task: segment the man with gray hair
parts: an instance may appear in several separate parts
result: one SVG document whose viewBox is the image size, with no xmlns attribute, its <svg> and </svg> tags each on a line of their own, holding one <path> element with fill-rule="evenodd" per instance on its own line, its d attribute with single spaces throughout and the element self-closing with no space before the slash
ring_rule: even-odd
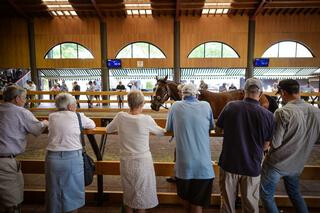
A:
<svg viewBox="0 0 320 213">
<path fill-rule="evenodd" d="M 166 127 L 167 131 L 173 131 L 174 137 L 176 141 L 176 156 L 175 173 L 178 196 L 187 202 L 188 206 L 188 211 L 193 212 L 202 212 L 202 208 L 210 206 L 211 194 L 214 174 L 211 157 L 209 131 L 214 127 L 213 113 L 208 102 L 200 101 L 196 98 L 197 90 L 194 84 L 187 84 L 182 87 L 182 96 L 183 100 L 175 102 L 170 109 L 168 116 Z"/>
<path fill-rule="evenodd" d="M 222 111 L 217 122 L 217 127 L 224 130 L 223 146 L 219 161 L 220 171 L 219 183 L 221 194 L 221 212 L 235 212 L 235 202 L 237 194 L 238 185 L 240 185 L 241 198 L 243 206 L 242 207 L 244 212 L 259 212 L 259 190 L 261 166 L 264 151 L 268 148 L 272 135 L 274 127 L 274 123 L 273 114 L 264 108 L 259 104 L 259 100 L 262 93 L 262 82 L 256 78 L 248 78 L 244 86 L 245 94 L 244 100 L 240 100 L 229 102 Z"/>
<path fill-rule="evenodd" d="M 22 88 L 16 85 L 11 85 L 4 90 L 3 95 L 5 103 L 0 104 L 0 183 L 0 206 L 2 206 L 6 209 L 5 212 L 9 213 L 20 212 L 20 205 L 23 200 L 23 191 L 24 183 L 19 161 L 17 161 L 15 157 L 25 151 L 26 145 L 26 135 L 30 133 L 36 136 L 40 135 L 44 129 L 48 126 L 48 121 L 38 121 L 31 112 L 23 108 L 26 101 L 26 91 Z"/>
</svg>

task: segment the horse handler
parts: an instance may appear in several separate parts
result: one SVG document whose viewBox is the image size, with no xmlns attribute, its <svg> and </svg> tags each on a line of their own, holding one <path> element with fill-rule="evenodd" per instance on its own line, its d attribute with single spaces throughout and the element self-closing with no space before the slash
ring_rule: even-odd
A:
<svg viewBox="0 0 320 213">
<path fill-rule="evenodd" d="M 203 101 L 199 101 L 196 97 L 197 89 L 194 84 L 186 84 L 182 89 L 182 94 L 183 100 L 175 102 L 170 109 L 168 116 L 166 127 L 167 131 L 173 131 L 176 142 L 176 156 L 175 173 L 178 196 L 184 200 L 187 204 L 188 212 L 198 213 L 202 212 L 202 208 L 210 205 L 213 180 L 215 176 L 211 159 L 210 141 L 209 132 L 214 126 L 213 114 L 209 103 Z"/>
<path fill-rule="evenodd" d="M 6 213 L 16 213 L 20 212 L 20 205 L 23 200 L 23 194 L 24 182 L 20 163 L 16 158 L 16 156 L 24 152 L 26 145 L 26 135 L 30 133 L 36 136 L 41 134 L 44 129 L 48 126 L 48 121 L 38 121 L 31 112 L 23 108 L 26 102 L 26 92 L 23 88 L 13 85 L 6 88 L 3 93 L 5 103 L 0 104 L 0 209 L 4 208 Z"/>
<path fill-rule="evenodd" d="M 217 122 L 217 127 L 224 130 L 223 146 L 219 161 L 220 171 L 219 182 L 221 194 L 221 212 L 235 213 L 235 202 L 237 194 L 238 184 L 240 188 L 243 212 L 250 212 L 259 213 L 259 190 L 261 166 L 264 150 L 268 148 L 272 137 L 274 126 L 274 119 L 272 113 L 260 105 L 259 100 L 262 93 L 262 82 L 256 78 L 251 78 L 246 81 L 244 89 L 245 93 L 244 100 L 232 101 L 227 104 L 220 115 Z"/>
</svg>

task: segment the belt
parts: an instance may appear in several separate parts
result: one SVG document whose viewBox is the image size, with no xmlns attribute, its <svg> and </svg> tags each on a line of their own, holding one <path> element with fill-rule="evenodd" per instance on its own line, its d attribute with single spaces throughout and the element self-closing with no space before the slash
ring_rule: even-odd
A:
<svg viewBox="0 0 320 213">
<path fill-rule="evenodd" d="M 0 154 L 0 158 L 15 158 L 17 156 L 12 154 L 11 155 L 7 155 L 1 156 Z"/>
</svg>

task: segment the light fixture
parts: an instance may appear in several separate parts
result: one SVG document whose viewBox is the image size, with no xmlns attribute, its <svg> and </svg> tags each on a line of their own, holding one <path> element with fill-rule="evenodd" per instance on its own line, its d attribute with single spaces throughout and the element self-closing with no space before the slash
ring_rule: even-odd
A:
<svg viewBox="0 0 320 213">
<path fill-rule="evenodd" d="M 216 9 L 216 14 L 222 14 L 223 13 L 223 9 Z"/>
<path fill-rule="evenodd" d="M 202 12 L 202 14 L 208 14 L 209 13 L 209 9 L 203 9 Z"/>
<path fill-rule="evenodd" d="M 56 11 L 57 14 L 61 16 L 63 15 L 62 11 Z"/>
<path fill-rule="evenodd" d="M 216 13 L 216 9 L 210 9 L 209 12 L 209 14 L 215 14 Z"/>
<path fill-rule="evenodd" d="M 74 11 L 68 11 L 72 14 L 70 15 L 77 16 L 77 13 Z"/>
<path fill-rule="evenodd" d="M 132 11 L 130 10 L 126 10 L 127 14 L 128 15 L 132 15 Z"/>
</svg>

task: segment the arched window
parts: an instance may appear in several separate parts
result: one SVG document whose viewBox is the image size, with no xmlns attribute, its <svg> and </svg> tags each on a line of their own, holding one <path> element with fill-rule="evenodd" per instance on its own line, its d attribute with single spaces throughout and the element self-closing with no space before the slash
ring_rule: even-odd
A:
<svg viewBox="0 0 320 213">
<path fill-rule="evenodd" d="M 163 52 L 159 48 L 152 44 L 144 42 L 136 42 L 128 45 L 121 49 L 116 56 L 116 58 L 166 58 Z"/>
<path fill-rule="evenodd" d="M 262 57 L 267 58 L 313 58 L 313 55 L 309 49 L 304 45 L 300 43 L 293 41 L 283 41 L 275 44 L 270 47 L 263 53 Z"/>
<path fill-rule="evenodd" d="M 207 42 L 202 44 L 201 44 L 194 48 L 188 56 L 188 58 L 239 58 L 239 56 L 235 50 L 233 48 L 226 44 L 219 42 Z"/>
<path fill-rule="evenodd" d="M 66 43 L 61 43 L 55 46 L 49 50 L 45 56 L 45 59 L 90 59 L 94 58 L 90 51 L 85 47 L 77 43 L 69 42 L 64 42 Z"/>
</svg>

